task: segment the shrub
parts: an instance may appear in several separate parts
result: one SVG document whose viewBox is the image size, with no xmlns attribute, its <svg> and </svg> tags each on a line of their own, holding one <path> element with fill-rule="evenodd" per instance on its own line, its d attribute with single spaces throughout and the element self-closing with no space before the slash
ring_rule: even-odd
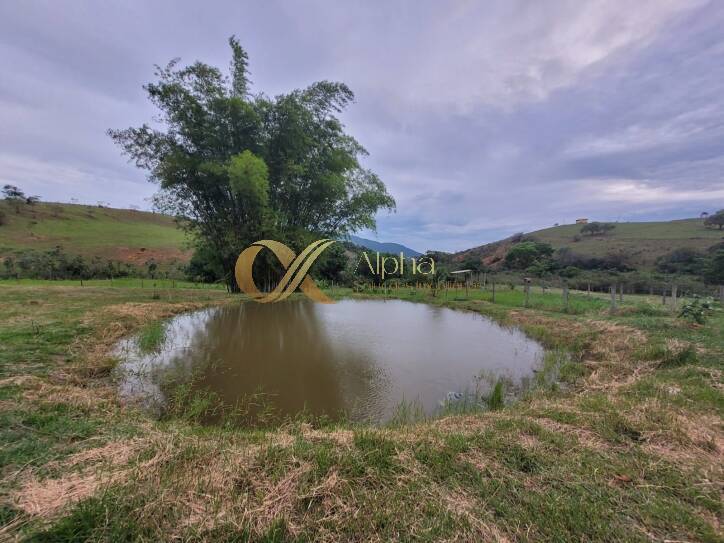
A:
<svg viewBox="0 0 724 543">
<path fill-rule="evenodd" d="M 535 263 L 547 259 L 553 254 L 554 250 L 549 244 L 535 241 L 523 241 L 514 245 L 508 252 L 505 258 L 505 262 L 508 267 L 512 269 L 517 269 L 521 270 L 529 267 Z"/>
<path fill-rule="evenodd" d="M 615 224 L 607 223 L 592 222 L 584 225 L 581 229 L 581 234 L 589 234 L 592 236 L 599 234 L 605 235 L 608 232 L 616 228 Z"/>
<path fill-rule="evenodd" d="M 678 248 L 663 256 L 657 259 L 656 264 L 657 270 L 664 273 L 677 274 L 683 273 L 694 274 L 699 274 L 702 268 L 703 255 L 697 250 L 690 248 Z"/>
<path fill-rule="evenodd" d="M 709 313 L 713 306 L 713 301 L 707 299 L 703 300 L 695 296 L 692 301 L 685 303 L 682 307 L 678 315 L 681 318 L 699 324 L 704 324 Z"/>
</svg>

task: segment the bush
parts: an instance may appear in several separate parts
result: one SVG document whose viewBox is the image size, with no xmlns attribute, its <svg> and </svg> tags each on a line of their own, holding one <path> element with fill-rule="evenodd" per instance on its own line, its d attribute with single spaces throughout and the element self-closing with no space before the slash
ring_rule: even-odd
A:
<svg viewBox="0 0 724 543">
<path fill-rule="evenodd" d="M 185 274 L 188 280 L 192 281 L 207 282 L 207 283 L 216 282 L 223 278 L 223 266 L 216 254 L 207 244 L 199 243 L 185 271 Z"/>
<path fill-rule="evenodd" d="M 698 251 L 691 248 L 680 248 L 674 250 L 667 254 L 657 259 L 656 264 L 658 271 L 671 274 L 679 274 L 683 273 L 692 274 L 698 274 L 702 271 L 703 255 Z"/>
<path fill-rule="evenodd" d="M 131 264 L 101 259 L 97 257 L 86 259 L 79 255 L 70 255 L 64 252 L 62 248 L 58 247 L 48 251 L 39 251 L 27 250 L 17 253 L 12 257 L 5 258 L 3 264 L 5 269 L 3 273 L 6 277 L 11 277 L 35 279 L 102 279 L 116 277 L 122 277 L 140 274 L 140 270 Z"/>
<path fill-rule="evenodd" d="M 553 254 L 554 250 L 549 244 L 535 241 L 523 241 L 514 245 L 508 252 L 505 258 L 505 262 L 507 267 L 520 270 L 527 269 L 535 263 L 543 261 L 547 259 Z"/>
<path fill-rule="evenodd" d="M 607 223 L 592 222 L 584 225 L 581 229 L 581 234 L 589 234 L 592 236 L 599 234 L 605 235 L 608 232 L 616 228 L 615 224 Z"/>
<path fill-rule="evenodd" d="M 708 315 L 712 309 L 713 305 L 713 301 L 708 299 L 703 300 L 697 297 L 695 297 L 692 301 L 685 303 L 682 307 L 678 315 L 681 318 L 699 324 L 704 324 Z"/>
<path fill-rule="evenodd" d="M 724 284 L 724 244 L 720 243 L 710 249 L 710 256 L 706 259 L 704 267 L 704 276 L 707 281 L 712 284 Z"/>
</svg>

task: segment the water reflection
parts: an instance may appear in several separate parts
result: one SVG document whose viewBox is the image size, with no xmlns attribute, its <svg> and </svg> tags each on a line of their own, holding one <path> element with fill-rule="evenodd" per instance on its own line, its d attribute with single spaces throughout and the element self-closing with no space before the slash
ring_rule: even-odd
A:
<svg viewBox="0 0 724 543">
<path fill-rule="evenodd" d="M 241 399 L 263 391 L 279 413 L 292 415 L 304 410 L 314 414 L 335 417 L 343 413 L 355 420 L 383 421 L 391 417 L 401 402 L 413 402 L 430 415 L 452 394 L 473 389 L 480 375 L 503 376 L 518 384 L 530 375 L 543 357 L 541 347 L 516 330 L 504 328 L 479 315 L 397 300 L 385 301 L 344 300 L 332 305 L 316 304 L 305 299 L 276 304 L 243 303 L 239 305 L 208 309 L 177 317 L 169 321 L 165 340 L 155 353 L 141 353 L 137 339 L 132 338 L 119 343 L 118 353 L 122 359 L 120 392 L 124 398 L 143 401 L 150 409 L 161 410 L 165 400 L 163 382 L 172 376 L 175 381 L 193 382 L 195 388 L 215 391 L 227 405 L 234 405 Z"/>
</svg>

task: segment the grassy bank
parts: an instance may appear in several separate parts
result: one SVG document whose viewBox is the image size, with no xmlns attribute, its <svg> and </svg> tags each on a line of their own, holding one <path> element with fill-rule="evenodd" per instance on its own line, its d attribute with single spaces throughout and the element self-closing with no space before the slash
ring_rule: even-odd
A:
<svg viewBox="0 0 724 543">
<path fill-rule="evenodd" d="M 559 293 L 533 293 L 530 309 L 521 307 L 519 291 L 500 293 L 493 305 L 484 292 L 432 297 L 427 292 L 398 291 L 395 296 L 479 312 L 523 329 L 551 349 L 566 351 L 572 360 L 554 381 L 501 410 L 381 428 L 294 421 L 266 430 L 200 427 L 186 416 L 157 421 L 118 403 L 110 377 L 113 361 L 105 356 L 111 344 L 127 333 L 142 330 L 152 344 L 159 333 L 155 320 L 208 304 L 237 302 L 222 291 L 174 288 L 158 289 L 25 285 L 0 286 L 0 468 L 2 475 L 1 537 L 40 541 L 117 540 L 327 541 L 346 540 L 447 540 L 524 541 L 636 540 L 720 541 L 722 450 L 724 446 L 721 362 L 724 355 L 724 312 L 714 313 L 703 327 L 686 323 L 664 308 L 630 296 L 616 314 L 610 315 L 605 300 L 574 294 L 565 313 Z M 336 291 L 335 296 L 383 296 Z"/>
</svg>

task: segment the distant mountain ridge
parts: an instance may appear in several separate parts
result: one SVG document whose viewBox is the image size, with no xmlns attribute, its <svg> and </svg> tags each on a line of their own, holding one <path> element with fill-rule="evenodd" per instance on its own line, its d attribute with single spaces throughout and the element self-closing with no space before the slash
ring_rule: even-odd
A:
<svg viewBox="0 0 724 543">
<path fill-rule="evenodd" d="M 417 257 L 424 254 L 398 243 L 384 242 L 379 242 L 352 235 L 347 237 L 347 241 L 370 250 L 382 253 L 389 253 L 397 255 L 402 252 L 405 257 Z"/>
</svg>

